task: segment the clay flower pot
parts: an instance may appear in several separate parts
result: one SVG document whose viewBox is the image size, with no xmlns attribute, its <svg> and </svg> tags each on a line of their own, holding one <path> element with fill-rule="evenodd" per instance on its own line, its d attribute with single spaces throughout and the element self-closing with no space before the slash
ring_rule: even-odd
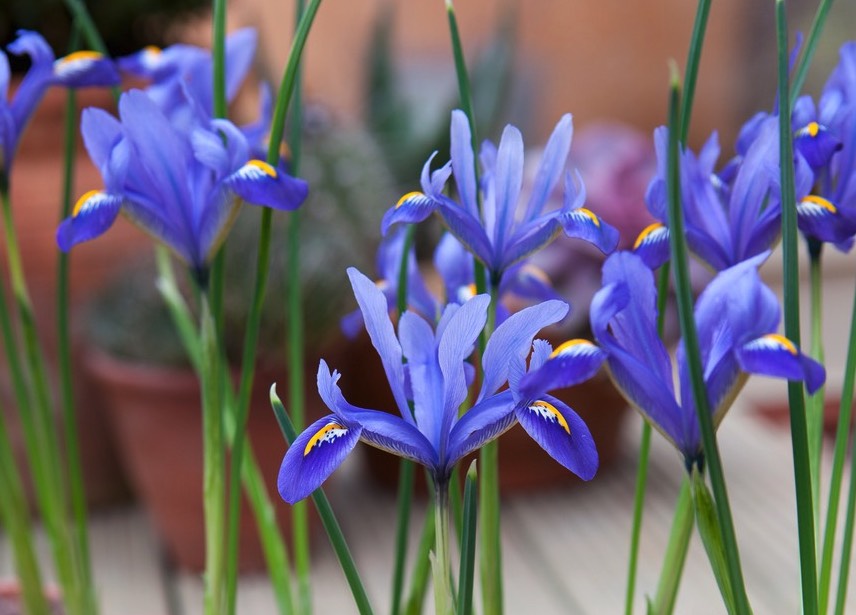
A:
<svg viewBox="0 0 856 615">
<path fill-rule="evenodd" d="M 203 571 L 205 560 L 205 546 L 202 494 L 203 461 L 201 401 L 198 381 L 192 370 L 132 363 L 93 349 L 86 357 L 86 364 L 102 396 L 109 420 L 119 446 L 122 461 L 136 494 L 142 502 L 174 563 L 180 568 L 191 571 Z M 288 527 L 291 508 L 281 501 L 275 489 L 277 474 L 286 446 L 270 406 L 268 393 L 272 378 L 257 374 L 248 422 L 248 430 L 265 482 L 270 488 L 279 523 L 284 529 Z M 243 572 L 263 570 L 265 563 L 250 505 L 243 497 L 239 538 L 239 569 Z"/>
</svg>

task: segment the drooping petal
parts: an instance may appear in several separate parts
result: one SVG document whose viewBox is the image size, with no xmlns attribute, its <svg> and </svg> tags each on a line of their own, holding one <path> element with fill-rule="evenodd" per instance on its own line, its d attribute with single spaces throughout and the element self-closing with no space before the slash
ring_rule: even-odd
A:
<svg viewBox="0 0 856 615">
<path fill-rule="evenodd" d="M 120 196 L 99 191 L 93 190 L 80 197 L 73 209 L 72 215 L 61 223 L 58 229 L 56 238 L 59 248 L 65 253 L 78 243 L 96 238 L 112 226 L 121 208 L 122 200 Z"/>
<path fill-rule="evenodd" d="M 567 303 L 553 300 L 526 308 L 512 315 L 496 329 L 488 341 L 483 357 L 483 384 L 479 399 L 494 394 L 507 379 L 510 359 L 514 356 L 522 360 L 528 355 L 534 336 L 543 328 L 560 320 L 567 314 L 568 308 Z"/>
<path fill-rule="evenodd" d="M 563 466 L 584 480 L 590 480 L 596 473 L 599 462 L 597 450 L 590 431 L 585 423 L 576 412 L 559 400 L 550 395 L 523 406 L 519 405 L 515 407 L 515 413 L 520 424 L 533 439 L 552 457 Z"/>
<path fill-rule="evenodd" d="M 737 357 L 742 369 L 747 372 L 799 381 L 805 381 L 807 390 L 812 393 L 819 389 L 825 379 L 825 371 L 822 365 L 801 353 L 789 339 L 777 334 L 771 333 L 751 341 L 737 349 Z"/>
<path fill-rule="evenodd" d="M 812 169 L 819 169 L 825 167 L 836 152 L 842 149 L 843 144 L 827 127 L 815 121 L 810 121 L 796 130 L 794 134 L 794 146 L 805 158 Z"/>
<path fill-rule="evenodd" d="M 305 498 L 318 488 L 341 464 L 359 440 L 361 429 L 359 425 L 345 426 L 336 415 L 329 415 L 316 421 L 297 437 L 287 451 L 280 468 L 277 483 L 279 493 L 286 502 L 293 504 Z"/>
<path fill-rule="evenodd" d="M 53 82 L 68 87 L 76 88 L 94 86 L 109 86 L 118 85 L 120 78 L 118 71 L 114 63 L 109 59 L 104 57 L 101 53 L 93 51 L 78 51 L 58 59 L 53 64 Z"/>
<path fill-rule="evenodd" d="M 270 207 L 279 210 L 294 210 L 302 204 L 308 195 L 308 185 L 304 180 L 292 177 L 281 168 L 276 168 L 264 161 L 254 159 L 249 161 L 224 180 L 224 185 L 248 203 Z"/>
<path fill-rule="evenodd" d="M 814 195 L 808 195 L 801 200 L 797 206 L 798 225 L 800 229 L 806 236 L 825 242 L 838 243 L 846 240 L 856 232 L 856 224 L 843 216 L 841 211 L 830 201 L 820 196 Z"/>
<path fill-rule="evenodd" d="M 633 252 L 639 256 L 650 269 L 656 269 L 670 259 L 669 229 L 662 222 L 655 222 L 643 229 L 636 239 L 633 246 Z"/>
<path fill-rule="evenodd" d="M 403 195 L 392 209 L 388 210 L 383 216 L 381 224 L 381 234 L 386 235 L 392 226 L 399 223 L 410 224 L 421 222 L 428 218 L 438 208 L 438 203 L 432 198 L 421 192 L 414 191 Z"/>
<path fill-rule="evenodd" d="M 522 377 L 520 384 L 520 394 L 522 398 L 535 399 L 552 390 L 570 387 L 585 381 L 594 376 L 606 358 L 606 353 L 588 340 L 574 339 L 560 345 L 554 350 L 547 361 L 537 369 L 532 369 Z"/>
</svg>

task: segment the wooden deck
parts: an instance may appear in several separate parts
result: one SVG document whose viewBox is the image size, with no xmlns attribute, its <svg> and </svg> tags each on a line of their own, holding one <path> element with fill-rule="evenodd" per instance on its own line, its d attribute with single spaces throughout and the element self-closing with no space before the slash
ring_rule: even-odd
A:
<svg viewBox="0 0 856 615">
<path fill-rule="evenodd" d="M 619 464 L 582 487 L 505 500 L 503 520 L 507 613 L 513 614 L 622 613 L 639 423 L 633 419 L 624 433 L 625 451 Z M 734 408 L 722 427 L 720 440 L 746 580 L 756 614 L 795 613 L 799 611 L 799 584 L 790 441 L 787 430 L 760 419 L 746 408 Z M 138 509 L 122 509 L 94 515 L 90 524 L 98 590 L 104 615 L 201 614 L 201 581 L 197 576 L 172 571 L 165 561 L 143 512 Z M 393 542 L 394 496 L 365 486 L 358 462 L 339 471 L 334 504 L 376 610 L 387 612 Z M 637 612 L 642 612 L 645 593 L 654 591 L 682 469 L 677 454 L 655 435 L 640 557 Z M 676 613 L 724 613 L 722 604 L 701 545 L 693 537 Z M 346 584 L 329 547 L 322 543 L 316 551 L 314 562 L 314 603 L 317 614 L 355 612 Z M 276 613 L 271 591 L 263 575 L 241 579 L 238 613 L 250 615 Z M 0 536 L 0 579 L 12 575 L 8 548 Z M 850 581 L 851 595 L 856 599 L 856 583 Z M 423 513 L 417 510 L 414 535 Z"/>
</svg>

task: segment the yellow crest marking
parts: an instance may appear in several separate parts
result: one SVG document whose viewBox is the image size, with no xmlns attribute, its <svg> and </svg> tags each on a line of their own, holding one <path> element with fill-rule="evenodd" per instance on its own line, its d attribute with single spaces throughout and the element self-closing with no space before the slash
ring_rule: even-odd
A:
<svg viewBox="0 0 856 615">
<path fill-rule="evenodd" d="M 254 167 L 259 169 L 267 175 L 275 179 L 277 175 L 276 169 L 266 162 L 261 160 L 254 159 L 247 162 L 246 165 L 249 166 Z"/>
<path fill-rule="evenodd" d="M 162 49 L 160 47 L 153 45 L 148 45 L 143 48 L 143 52 L 147 54 L 155 55 L 159 55 L 162 53 Z"/>
<path fill-rule="evenodd" d="M 424 197 L 423 193 L 419 191 L 411 191 L 400 198 L 396 204 L 394 208 L 398 208 L 401 206 L 407 201 L 414 198 Z"/>
<path fill-rule="evenodd" d="M 563 343 L 554 349 L 550 355 L 550 358 L 554 358 L 559 355 L 563 353 L 570 348 L 576 346 L 583 344 L 586 345 L 592 345 L 590 341 L 583 339 L 578 338 L 567 341 Z"/>
<path fill-rule="evenodd" d="M 661 222 L 656 222 L 649 225 L 642 230 L 637 238 L 634 243 L 633 248 L 634 250 L 640 248 L 638 247 L 647 240 L 649 236 L 665 226 Z"/>
<path fill-rule="evenodd" d="M 76 217 L 79 213 L 83 207 L 86 202 L 93 197 L 101 193 L 101 191 L 97 190 L 90 190 L 84 194 L 78 199 L 73 208 L 72 213 L 72 217 Z"/>
<path fill-rule="evenodd" d="M 328 423 L 311 437 L 304 449 L 304 457 L 308 455 L 313 448 L 327 438 L 327 435 L 334 430 L 347 430 L 343 425 L 336 423 Z"/>
<path fill-rule="evenodd" d="M 808 195 L 802 199 L 802 202 L 808 202 L 823 208 L 834 214 L 838 211 L 835 206 L 828 200 L 822 197 L 815 195 Z"/>
<path fill-rule="evenodd" d="M 529 406 L 529 410 L 538 413 L 543 418 L 557 422 L 570 436 L 570 430 L 567 422 L 558 410 L 551 404 L 540 399 Z"/>
<path fill-rule="evenodd" d="M 101 53 L 94 51 L 84 50 L 80 51 L 74 52 L 60 59 L 58 64 L 63 65 L 77 61 L 90 60 L 97 60 L 103 57 Z"/>
<path fill-rule="evenodd" d="M 798 351 L 792 342 L 787 338 L 779 334 L 768 334 L 762 337 L 766 339 L 772 340 L 777 343 L 784 347 L 791 354 L 795 356 L 798 355 Z"/>
<path fill-rule="evenodd" d="M 575 211 L 579 213 L 584 215 L 589 218 L 596 227 L 600 227 L 600 221 L 596 215 L 591 211 L 584 207 L 582 207 Z"/>
</svg>

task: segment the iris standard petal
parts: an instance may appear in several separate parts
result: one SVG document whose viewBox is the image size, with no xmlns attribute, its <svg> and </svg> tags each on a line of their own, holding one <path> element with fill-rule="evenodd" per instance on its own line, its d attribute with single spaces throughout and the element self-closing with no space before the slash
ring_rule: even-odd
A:
<svg viewBox="0 0 856 615">
<path fill-rule="evenodd" d="M 598 370 L 606 358 L 606 353 L 588 340 L 578 339 L 572 339 L 562 344 L 553 350 L 548 360 L 537 369 L 532 369 L 522 377 L 519 387 L 521 397 L 531 399 L 537 398 L 549 391 L 557 389 L 570 387 L 590 379 Z"/>
<path fill-rule="evenodd" d="M 572 116 L 565 113 L 556 125 L 545 147 L 533 184 L 524 219 L 530 220 L 541 215 L 545 204 L 549 198 L 566 167 L 568 157 L 570 150 L 573 132 Z"/>
<path fill-rule="evenodd" d="M 398 330 L 402 351 L 407 361 L 407 367 L 409 371 L 415 421 L 420 431 L 427 437 L 434 447 L 439 449 L 441 438 L 441 425 L 443 421 L 443 377 L 437 363 L 434 331 L 426 321 L 412 312 L 405 312 L 400 318 Z"/>
<path fill-rule="evenodd" d="M 568 313 L 568 305 L 562 301 L 553 300 L 529 307 L 509 316 L 507 320 L 497 327 L 486 346 L 482 361 L 483 367 L 483 384 L 479 399 L 494 394 L 508 378 L 510 358 L 515 357 L 522 360 L 529 354 L 533 338 L 541 329 L 562 319 Z"/>
<path fill-rule="evenodd" d="M 293 504 L 305 498 L 318 488 L 341 464 L 359 440 L 361 429 L 358 425 L 353 427 L 346 426 L 336 415 L 329 415 L 316 421 L 297 437 L 287 451 L 280 468 L 277 483 L 279 493 L 286 502 Z"/>
<path fill-rule="evenodd" d="M 523 174 L 523 142 L 521 133 L 515 126 L 507 125 L 503 132 L 497 153 L 496 170 L 493 180 L 496 217 L 496 226 L 493 239 L 493 248 L 500 252 L 504 250 L 506 238 L 510 235 L 513 224 L 516 207 L 522 186 Z"/>
<path fill-rule="evenodd" d="M 590 480 L 596 473 L 599 462 L 597 450 L 590 431 L 584 421 L 568 406 L 559 400 L 549 395 L 533 402 L 515 407 L 515 414 L 522 427 L 547 453 L 563 466 L 584 480 Z"/>
<path fill-rule="evenodd" d="M 798 381 L 805 381 L 806 387 L 810 394 L 821 387 L 825 379 L 825 371 L 822 365 L 802 354 L 790 340 L 778 334 L 771 333 L 751 341 L 736 349 L 739 364 L 744 371 L 752 373 L 777 377 Z"/>
<path fill-rule="evenodd" d="M 475 165 L 469 122 L 465 114 L 459 110 L 454 110 L 452 114 L 450 134 L 450 154 L 453 173 L 455 177 L 455 182 L 462 204 L 469 214 L 474 217 L 478 217 L 478 205 L 476 192 Z"/>
<path fill-rule="evenodd" d="M 93 190 L 80 197 L 72 211 L 72 215 L 61 223 L 57 231 L 56 237 L 59 248 L 65 253 L 78 243 L 96 238 L 112 226 L 121 208 L 122 200 L 120 196 L 99 191 Z"/>
<path fill-rule="evenodd" d="M 255 159 L 249 161 L 231 175 L 224 180 L 224 185 L 245 201 L 252 204 L 265 206 L 280 210 L 293 210 L 299 207 L 305 200 L 308 194 L 308 185 L 304 180 L 292 177 L 282 169 L 278 169 L 264 161 Z"/>
<path fill-rule="evenodd" d="M 389 317 L 387 301 L 383 294 L 371 280 L 354 268 L 349 268 L 347 272 L 370 338 L 381 360 L 395 400 L 402 415 L 409 422 L 410 412 L 404 388 L 404 376 L 402 364 L 402 351 Z"/>
<path fill-rule="evenodd" d="M 483 294 L 474 297 L 462 305 L 453 315 L 444 329 L 438 343 L 437 358 L 443 377 L 444 393 L 443 402 L 448 426 L 450 417 L 455 416 L 459 407 L 467 396 L 465 377 L 462 366 L 467 357 L 473 352 L 475 343 L 486 323 L 490 296 Z"/>
</svg>

